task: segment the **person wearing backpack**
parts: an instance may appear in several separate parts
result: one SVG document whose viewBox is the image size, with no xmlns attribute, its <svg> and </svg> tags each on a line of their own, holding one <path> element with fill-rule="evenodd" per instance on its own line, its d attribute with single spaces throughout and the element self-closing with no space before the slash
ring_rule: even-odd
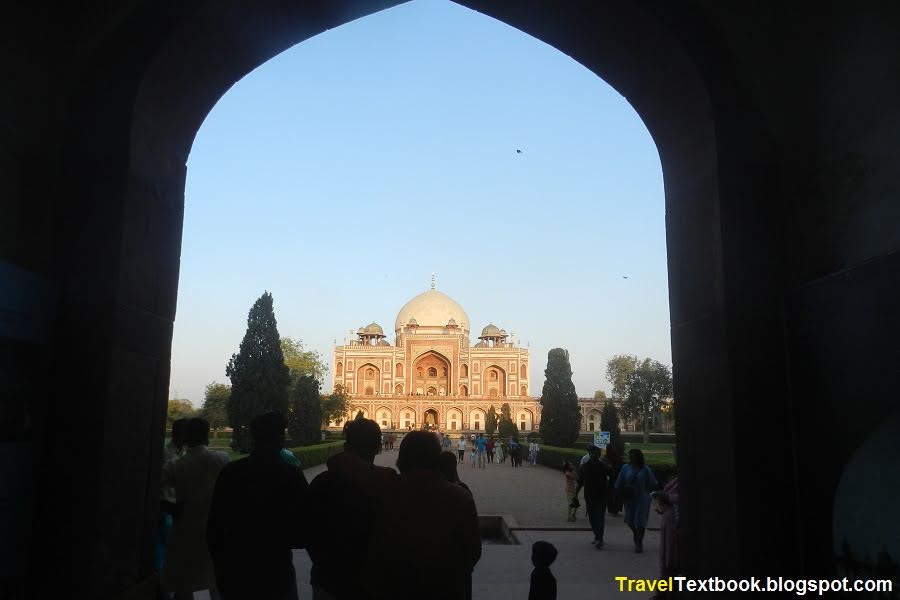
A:
<svg viewBox="0 0 900 600">
<path fill-rule="evenodd" d="M 600 448 L 592 446 L 589 460 L 582 466 L 575 493 L 576 500 L 580 490 L 583 488 L 587 514 L 594 536 L 593 544 L 598 550 L 604 546 L 605 514 L 608 498 L 609 468 L 600 460 L 601 454 Z"/>
<path fill-rule="evenodd" d="M 620 497 L 624 502 L 624 511 L 625 521 L 633 533 L 633 539 L 636 553 L 643 553 L 643 540 L 651 504 L 650 492 L 654 490 L 659 485 L 652 471 L 645 463 L 643 453 L 638 449 L 631 449 L 628 453 L 630 462 L 621 468 L 615 485 Z"/>
</svg>

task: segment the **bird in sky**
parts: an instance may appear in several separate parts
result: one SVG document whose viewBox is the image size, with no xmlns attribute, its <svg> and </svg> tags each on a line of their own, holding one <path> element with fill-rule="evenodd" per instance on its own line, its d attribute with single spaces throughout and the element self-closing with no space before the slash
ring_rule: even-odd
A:
<svg viewBox="0 0 900 600">
<path fill-rule="evenodd" d="M 628 279 L 628 276 L 627 275 L 623 275 L 622 278 L 624 279 Z"/>
<path fill-rule="evenodd" d="M 516 152 L 517 154 L 521 154 L 524 152 L 520 149 L 517 149 Z"/>
</svg>

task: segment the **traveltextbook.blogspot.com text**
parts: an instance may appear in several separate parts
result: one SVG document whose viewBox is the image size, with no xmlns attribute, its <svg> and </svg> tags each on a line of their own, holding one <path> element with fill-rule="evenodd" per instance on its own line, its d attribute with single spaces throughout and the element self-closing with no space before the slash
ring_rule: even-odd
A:
<svg viewBox="0 0 900 600">
<path fill-rule="evenodd" d="M 762 578 L 752 577 L 744 579 L 727 579 L 716 577 L 704 579 L 693 579 L 681 576 L 658 579 L 635 579 L 624 576 L 615 577 L 616 589 L 620 592 L 658 593 L 675 592 L 787 592 L 802 596 L 809 594 L 823 595 L 830 592 L 874 592 L 889 593 L 893 591 L 893 582 L 889 579 L 864 579 L 852 580 L 848 578 L 834 579 L 789 579 L 781 577 L 768 577 Z"/>
</svg>

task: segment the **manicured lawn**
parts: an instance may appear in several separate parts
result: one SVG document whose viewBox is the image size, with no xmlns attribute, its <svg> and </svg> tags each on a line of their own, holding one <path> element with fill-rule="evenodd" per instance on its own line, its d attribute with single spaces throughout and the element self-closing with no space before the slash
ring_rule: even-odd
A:
<svg viewBox="0 0 900 600">
<path fill-rule="evenodd" d="M 633 448 L 640 449 L 643 453 L 648 464 L 656 464 L 675 465 L 675 459 L 672 450 L 674 444 L 668 443 L 650 443 L 646 444 L 638 443 L 625 443 L 626 452 Z"/>
</svg>

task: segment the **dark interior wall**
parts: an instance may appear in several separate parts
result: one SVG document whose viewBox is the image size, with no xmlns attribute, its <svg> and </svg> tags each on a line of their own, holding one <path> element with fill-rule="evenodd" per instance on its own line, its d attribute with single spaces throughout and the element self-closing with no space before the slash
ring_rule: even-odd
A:
<svg viewBox="0 0 900 600">
<path fill-rule="evenodd" d="M 793 402 L 797 417 L 797 441 L 801 502 L 807 507 L 800 519 L 808 564 L 815 573 L 830 565 L 835 551 L 833 501 L 845 464 L 876 428 L 898 410 L 900 379 L 900 161 L 900 32 L 900 4 L 881 3 L 831 4 L 807 16 L 809 26 L 797 32 L 791 50 L 804 60 L 805 68 L 794 68 L 792 89 L 799 116 L 791 125 L 786 190 L 791 200 L 785 212 L 788 269 L 785 294 Z M 886 518 L 869 535 L 886 541 L 900 539 L 895 521 Z M 882 469 L 895 469 L 900 445 L 898 439 L 895 454 L 879 457 Z M 897 496 L 900 490 L 883 485 L 873 493 Z M 853 548 L 859 554 L 877 552 L 871 548 Z M 826 438 L 826 458 L 820 453 Z M 864 491 L 858 502 L 867 504 Z M 894 549 L 893 562 L 900 562 Z"/>
<path fill-rule="evenodd" d="M 626 96 L 647 124 L 660 150 L 666 186 L 672 332 L 687 569 L 697 575 L 800 573 L 831 573 L 831 499 L 846 458 L 896 404 L 900 298 L 897 151 L 900 49 L 898 5 L 884 2 L 821 6 L 813 13 L 779 3 L 736 6 L 714 2 L 568 3 L 564 8 L 537 1 L 503 2 L 461 2 L 534 35 L 584 63 Z M 3 310 L 8 317 L 2 336 L 2 459 L 17 451 L 20 482 L 39 469 L 31 535 L 30 597 L 109 597 L 129 589 L 138 596 L 150 588 L 149 561 L 180 251 L 184 164 L 194 133 L 217 98 L 254 66 L 307 37 L 390 4 L 274 1 L 260 2 L 134 3 L 23 12 L 5 19 L 9 91 L 3 98 L 0 177 Z M 833 461 L 823 460 L 821 436 L 834 431 Z M 0 597 L 13 579 L 0 572 Z"/>
</svg>

